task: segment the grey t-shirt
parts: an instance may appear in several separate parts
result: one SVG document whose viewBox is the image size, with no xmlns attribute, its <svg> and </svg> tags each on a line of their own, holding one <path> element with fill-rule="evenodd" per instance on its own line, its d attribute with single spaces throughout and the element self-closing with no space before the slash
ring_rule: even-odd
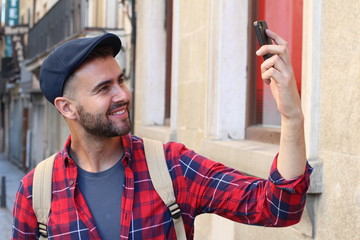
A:
<svg viewBox="0 0 360 240">
<path fill-rule="evenodd" d="M 124 167 L 120 159 L 112 168 L 102 172 L 94 173 L 85 171 L 78 166 L 78 182 L 80 190 L 84 196 L 89 207 L 100 235 L 103 240 L 109 240 L 120 239 L 120 218 L 121 200 L 123 188 L 124 176 Z"/>
</svg>

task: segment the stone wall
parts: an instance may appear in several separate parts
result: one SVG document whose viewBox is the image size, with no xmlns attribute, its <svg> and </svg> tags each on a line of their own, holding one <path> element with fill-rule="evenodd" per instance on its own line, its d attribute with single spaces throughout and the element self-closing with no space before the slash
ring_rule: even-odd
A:
<svg viewBox="0 0 360 240">
<path fill-rule="evenodd" d="M 316 239 L 356 239 L 360 234 L 360 151 L 357 138 L 360 134 L 360 93 L 360 49 L 359 45 L 360 5 L 357 0 L 342 1 L 338 0 L 304 0 L 303 35 L 302 98 L 304 113 L 308 160 L 315 168 L 308 196 L 307 206 L 301 222 L 293 227 L 276 229 L 250 226 L 235 223 L 213 215 L 204 215 L 197 218 L 195 239 L 293 239 L 297 240 Z M 221 70 L 221 61 L 235 61 L 230 58 L 222 58 L 219 42 L 226 41 L 221 23 L 229 5 L 234 6 L 236 11 L 247 25 L 248 15 L 240 10 L 247 9 L 248 1 L 230 0 L 188 0 L 174 1 L 174 17 L 172 81 L 172 108 L 170 125 L 166 125 L 162 120 L 164 98 L 163 94 L 164 68 L 164 31 L 158 23 L 165 19 L 161 12 L 153 8 L 164 9 L 163 1 L 137 1 L 138 18 L 135 105 L 135 134 L 164 141 L 175 140 L 184 143 L 190 148 L 215 160 L 255 176 L 266 178 L 273 158 L 278 150 L 278 145 L 269 144 L 245 140 L 240 133 L 235 141 L 222 132 L 221 126 L 223 113 L 217 109 L 231 104 L 230 102 L 220 103 L 222 99 L 220 92 L 222 87 L 246 89 L 246 82 L 240 86 L 224 84 L 225 80 L 217 77 Z M 245 126 L 240 122 L 246 112 L 246 102 L 238 108 L 245 111 L 239 117 L 239 129 Z M 234 35 L 234 42 L 242 37 L 246 40 L 246 31 L 238 30 L 240 36 Z M 247 45 L 240 45 L 240 55 L 246 55 Z M 244 68 L 246 73 L 246 63 L 239 66 Z M 236 30 L 234 21 L 230 24 Z"/>
</svg>

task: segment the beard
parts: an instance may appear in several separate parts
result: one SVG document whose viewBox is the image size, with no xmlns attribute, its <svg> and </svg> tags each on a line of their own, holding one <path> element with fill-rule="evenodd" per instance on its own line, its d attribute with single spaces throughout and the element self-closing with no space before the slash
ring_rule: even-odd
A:
<svg viewBox="0 0 360 240">
<path fill-rule="evenodd" d="M 104 138 L 102 137 L 107 137 L 107 138 L 120 136 L 128 134 L 132 130 L 131 123 L 129 118 L 122 120 L 121 126 L 116 126 L 113 122 L 103 116 L 105 115 L 100 113 L 98 114 L 93 114 L 85 111 L 85 110 L 82 106 L 78 106 L 77 109 L 79 120 L 80 125 L 86 130 L 86 132 L 94 136 Z M 117 105 L 112 107 L 111 109 L 114 109 L 120 106 Z"/>
</svg>

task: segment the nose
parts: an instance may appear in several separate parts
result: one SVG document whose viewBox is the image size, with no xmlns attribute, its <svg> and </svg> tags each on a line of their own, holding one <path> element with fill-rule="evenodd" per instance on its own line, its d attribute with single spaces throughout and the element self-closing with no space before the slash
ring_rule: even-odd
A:
<svg viewBox="0 0 360 240">
<path fill-rule="evenodd" d="M 117 85 L 119 84 L 115 84 L 113 91 L 113 96 L 112 101 L 115 102 L 128 102 L 130 98 L 130 96 L 128 88 L 123 84 Z"/>
</svg>

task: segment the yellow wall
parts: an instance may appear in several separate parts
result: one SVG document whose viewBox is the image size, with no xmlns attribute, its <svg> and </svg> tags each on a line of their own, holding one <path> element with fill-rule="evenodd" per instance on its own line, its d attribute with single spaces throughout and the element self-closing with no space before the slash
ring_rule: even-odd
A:
<svg viewBox="0 0 360 240">
<path fill-rule="evenodd" d="M 32 13 L 33 4 L 32 1 L 20 1 L 19 12 L 19 18 L 20 16 L 19 22 L 25 24 L 31 24 L 28 21 L 29 17 L 28 19 L 29 14 L 28 9 L 30 9 L 30 16 Z M 31 15 L 30 18 L 30 22 L 32 18 L 32 16 Z M 21 22 L 22 20 L 23 18 L 23 22 Z"/>
<path fill-rule="evenodd" d="M 319 202 L 318 233 L 318 239 L 358 239 L 360 235 L 360 151 L 359 143 L 360 129 L 360 53 L 359 37 L 360 23 L 360 3 L 356 0 L 345 1 L 331 0 L 324 0 L 323 5 L 323 21 L 321 57 L 321 100 L 319 152 L 324 164 L 324 191 Z"/>
<path fill-rule="evenodd" d="M 90 10 L 89 15 L 89 26 L 92 27 L 105 27 L 105 15 L 104 17 L 105 11 L 104 13 L 105 5 L 105 1 L 103 0 L 94 0 L 89 2 L 89 6 Z"/>
<path fill-rule="evenodd" d="M 35 23 L 41 19 L 51 8 L 55 3 L 59 1 L 60 0 L 37 0 L 35 6 L 35 16 L 34 23 Z M 32 2 L 31 0 L 30 2 Z"/>
<path fill-rule="evenodd" d="M 180 11 L 181 15 L 179 40 L 179 67 L 178 100 L 178 141 L 182 142 L 191 148 L 198 149 L 201 141 L 205 136 L 207 105 L 207 88 L 209 56 L 209 0 L 200 0 L 198 1 L 180 1 Z"/>
</svg>

